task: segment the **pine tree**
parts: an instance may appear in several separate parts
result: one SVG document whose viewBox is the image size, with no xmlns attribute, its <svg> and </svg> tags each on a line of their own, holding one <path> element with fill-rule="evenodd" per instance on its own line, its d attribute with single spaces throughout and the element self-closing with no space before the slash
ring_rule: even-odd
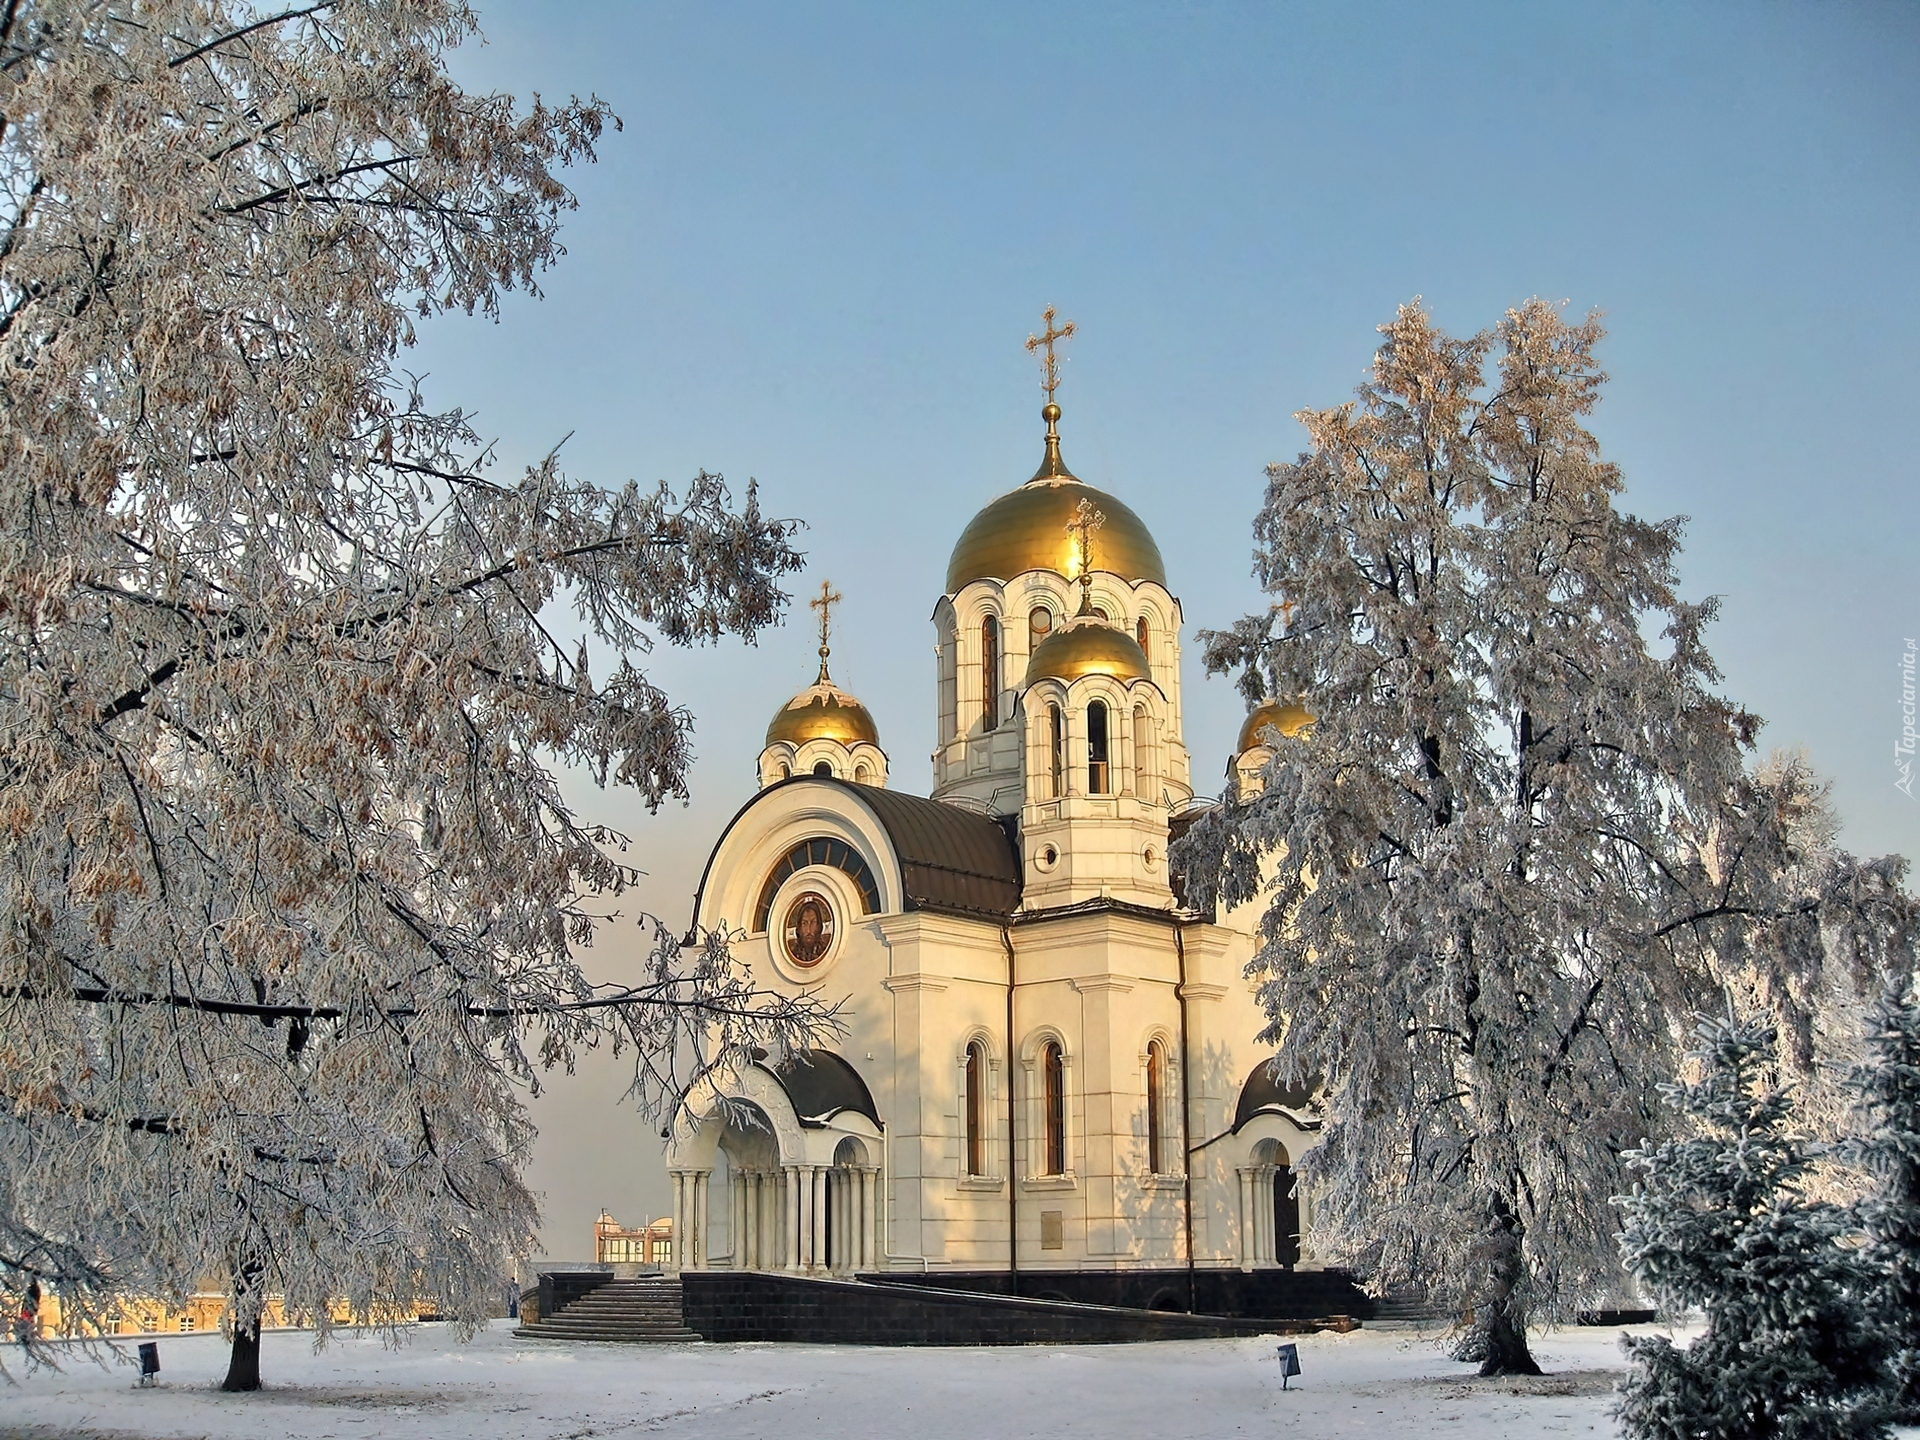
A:
<svg viewBox="0 0 1920 1440">
<path fill-rule="evenodd" d="M 1489 1373 L 1534 1370 L 1525 1332 L 1535 1317 L 1566 1316 L 1621 1283 L 1612 1197 L 1626 1187 L 1619 1155 L 1660 1127 L 1657 1089 L 1685 1044 L 1675 1019 L 1702 1007 L 1730 977 L 1747 977 L 1793 1017 L 1823 991 L 1830 955 L 1871 976 L 1910 966 L 1920 922 L 1898 857 L 1864 864 L 1811 838 L 1805 817 L 1819 790 L 1802 766 L 1748 770 L 1758 717 L 1721 696 L 1704 636 L 1715 607 L 1679 595 L 1680 521 L 1645 522 L 1617 506 L 1624 482 L 1584 423 L 1600 397 L 1599 326 L 1535 301 L 1510 312 L 1497 329 L 1458 340 L 1409 305 L 1389 325 L 1358 403 L 1300 414 L 1312 444 L 1294 463 L 1274 465 L 1256 526 L 1255 574 L 1276 603 L 1207 640 L 1210 670 L 1239 673 L 1246 695 L 1302 697 L 1317 721 L 1299 738 L 1278 737 L 1263 789 L 1229 797 L 1193 825 L 1174 854 L 1194 899 L 1266 906 L 1254 965 L 1285 1079 L 1325 1078 L 1325 1138 L 1304 1159 L 1321 1244 L 1362 1269 L 1377 1288 L 1416 1282 L 1473 1320 L 1465 1345 Z"/>
<path fill-rule="evenodd" d="M 1868 1240 L 1868 1260 L 1877 1267 L 1874 1312 L 1892 1333 L 1894 1418 L 1904 1424 L 1920 1423 L 1920 1003 L 1891 989 L 1869 1014 L 1866 1027 L 1870 1058 L 1850 1074 L 1848 1086 L 1858 1100 L 1865 1122 L 1865 1135 L 1851 1147 L 1852 1157 L 1870 1176 L 1871 1188 L 1858 1205 L 1859 1220 Z"/>
<path fill-rule="evenodd" d="M 1791 1092 L 1776 1082 L 1776 1030 L 1769 1021 L 1702 1021 L 1694 1057 L 1704 1072 L 1696 1083 L 1661 1087 L 1695 1134 L 1628 1155 L 1645 1179 L 1622 1202 L 1627 1221 L 1620 1240 L 1626 1263 L 1645 1291 L 1670 1311 L 1703 1310 L 1707 1331 L 1682 1350 L 1663 1337 L 1627 1337 L 1625 1347 L 1637 1364 L 1624 1384 L 1619 1416 L 1631 1440 L 1857 1440 L 1886 1433 L 1885 1333 L 1870 1311 L 1876 1272 L 1856 1244 L 1851 1219 L 1841 1207 L 1807 1199 L 1800 1190 L 1811 1164 L 1803 1141 L 1793 1133 Z"/>
</svg>

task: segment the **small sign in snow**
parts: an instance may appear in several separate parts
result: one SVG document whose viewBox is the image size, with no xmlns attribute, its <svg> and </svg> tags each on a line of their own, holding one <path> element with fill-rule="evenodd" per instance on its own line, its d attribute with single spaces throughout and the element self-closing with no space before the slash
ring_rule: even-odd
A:
<svg viewBox="0 0 1920 1440">
<path fill-rule="evenodd" d="M 157 1342 L 143 1342 L 138 1345 L 140 1371 L 137 1384 L 143 1388 L 152 1385 L 160 1369 Z"/>
<path fill-rule="evenodd" d="M 1287 1343 L 1278 1346 L 1278 1357 L 1283 1379 L 1283 1390 L 1287 1389 L 1289 1379 L 1302 1373 L 1298 1355 L 1297 1344 Z"/>
</svg>

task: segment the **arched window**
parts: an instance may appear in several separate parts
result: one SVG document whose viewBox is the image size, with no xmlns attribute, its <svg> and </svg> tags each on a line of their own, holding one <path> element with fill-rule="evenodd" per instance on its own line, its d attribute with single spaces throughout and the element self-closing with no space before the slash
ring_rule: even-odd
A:
<svg viewBox="0 0 1920 1440">
<path fill-rule="evenodd" d="M 1137 621 L 1136 632 L 1137 642 L 1142 652 L 1151 658 L 1149 648 L 1149 627 L 1147 618 L 1143 616 Z"/>
<path fill-rule="evenodd" d="M 983 622 L 982 635 L 983 729 L 991 731 L 997 728 L 1000 660 L 1000 635 L 998 621 L 990 615 Z"/>
<path fill-rule="evenodd" d="M 1099 795 L 1109 793 L 1108 711 L 1103 702 L 1096 700 L 1089 703 L 1087 713 L 1089 760 L 1088 794 Z"/>
<path fill-rule="evenodd" d="M 1165 1050 L 1161 1040 L 1150 1040 L 1147 1050 L 1146 1084 L 1148 1168 L 1152 1174 L 1168 1173 L 1164 1144 L 1163 1125 L 1165 1082 Z"/>
<path fill-rule="evenodd" d="M 782 762 L 779 767 L 779 779 L 785 780 L 791 777 L 791 769 L 786 763 Z"/>
<path fill-rule="evenodd" d="M 1048 1041 L 1043 1049 L 1042 1062 L 1044 1148 L 1043 1173 L 1047 1175 L 1062 1175 L 1066 1173 L 1066 1101 L 1063 1051 L 1058 1041 Z"/>
<path fill-rule="evenodd" d="M 813 776 L 831 778 L 834 769 L 829 761 L 823 759 L 816 762 L 812 769 Z"/>
<path fill-rule="evenodd" d="M 1030 650 L 1037 647 L 1051 632 L 1053 623 L 1050 611 L 1044 606 L 1036 606 L 1029 613 Z"/>
<path fill-rule="evenodd" d="M 872 773 L 869 767 L 863 762 L 856 765 L 854 778 L 856 783 L 869 786 L 872 782 Z"/>
<path fill-rule="evenodd" d="M 1048 708 L 1050 733 L 1049 772 L 1051 797 L 1058 798 L 1062 797 L 1064 778 L 1064 725 L 1062 712 L 1058 705 L 1050 704 Z"/>
<path fill-rule="evenodd" d="M 1135 794 L 1144 801 L 1155 798 L 1152 770 L 1152 739 L 1149 713 L 1144 705 L 1137 705 L 1133 712 L 1133 757 Z"/>
<path fill-rule="evenodd" d="M 965 1082 L 965 1173 L 969 1176 L 985 1175 L 986 1068 L 987 1062 L 984 1044 L 976 1039 L 968 1045 L 966 1053 Z"/>
</svg>

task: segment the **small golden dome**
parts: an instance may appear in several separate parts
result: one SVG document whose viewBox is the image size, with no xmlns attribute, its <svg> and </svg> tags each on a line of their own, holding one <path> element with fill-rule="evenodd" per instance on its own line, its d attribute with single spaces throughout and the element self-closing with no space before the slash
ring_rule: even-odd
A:
<svg viewBox="0 0 1920 1440">
<path fill-rule="evenodd" d="M 1260 732 L 1270 726 L 1289 738 L 1296 738 L 1313 725 L 1313 716 L 1297 701 L 1282 702 L 1270 699 L 1262 703 L 1248 716 L 1239 733 L 1236 754 L 1243 753 L 1257 745 L 1264 744 Z"/>
<path fill-rule="evenodd" d="M 879 737 L 876 725 L 868 710 L 858 700 L 824 678 L 799 693 L 776 714 L 766 730 L 766 744 L 784 743 L 797 746 L 814 739 L 830 739 L 849 745 L 862 742 L 879 745 Z"/>
<path fill-rule="evenodd" d="M 1054 678 L 1069 683 L 1087 674 L 1111 675 L 1125 682 L 1152 677 L 1147 657 L 1134 639 L 1095 617 L 1080 616 L 1042 642 L 1032 653 L 1022 685 L 1030 685 L 1042 678 Z"/>
</svg>

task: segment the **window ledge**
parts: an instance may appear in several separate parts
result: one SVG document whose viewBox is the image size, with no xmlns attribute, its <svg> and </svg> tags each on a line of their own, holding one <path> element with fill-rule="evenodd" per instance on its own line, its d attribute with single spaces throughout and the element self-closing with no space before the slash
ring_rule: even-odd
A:
<svg viewBox="0 0 1920 1440">
<path fill-rule="evenodd" d="M 999 1192 L 1005 1184 L 1003 1177 L 995 1176 L 966 1175 L 959 1178 L 957 1184 L 960 1191 Z"/>
<path fill-rule="evenodd" d="M 1174 1173 L 1152 1173 L 1141 1176 L 1140 1181 L 1142 1188 L 1152 1190 L 1177 1190 L 1183 1187 L 1183 1177 Z"/>
<path fill-rule="evenodd" d="M 1021 1184 L 1023 1190 L 1031 1192 L 1060 1191 L 1072 1191 L 1078 1188 L 1077 1178 L 1071 1171 L 1063 1174 L 1042 1176 L 1023 1177 Z"/>
</svg>

